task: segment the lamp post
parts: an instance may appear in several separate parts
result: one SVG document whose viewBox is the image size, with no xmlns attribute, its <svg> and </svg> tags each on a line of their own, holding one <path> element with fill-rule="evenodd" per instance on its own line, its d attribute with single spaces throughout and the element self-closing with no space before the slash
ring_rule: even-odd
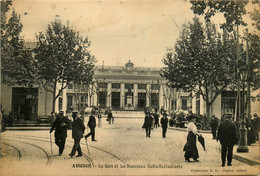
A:
<svg viewBox="0 0 260 176">
<path fill-rule="evenodd" d="M 243 82 L 242 102 L 241 110 L 240 125 L 240 137 L 238 145 L 237 152 L 242 153 L 242 152 L 245 153 L 249 151 L 248 147 L 247 146 L 247 131 L 246 127 L 245 110 L 245 81 L 247 80 L 248 72 L 246 69 L 241 69 L 239 74 L 240 74 L 241 81 Z"/>
</svg>

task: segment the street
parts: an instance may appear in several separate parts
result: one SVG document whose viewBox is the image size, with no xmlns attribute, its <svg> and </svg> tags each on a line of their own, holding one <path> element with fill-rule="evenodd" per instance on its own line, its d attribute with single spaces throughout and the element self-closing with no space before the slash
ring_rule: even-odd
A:
<svg viewBox="0 0 260 176">
<path fill-rule="evenodd" d="M 145 130 L 141 128 L 143 123 L 143 119 L 116 118 L 114 124 L 109 125 L 104 117 L 102 120 L 102 128 L 96 127 L 96 136 L 97 142 L 93 142 L 88 138 L 88 149 L 84 139 L 81 140 L 81 147 L 84 154 L 83 157 L 76 157 L 70 158 L 69 154 L 73 145 L 71 130 L 68 130 L 68 135 L 65 148 L 62 156 L 58 156 L 58 148 L 54 142 L 54 132 L 51 136 L 52 144 L 52 155 L 51 151 L 50 135 L 48 130 L 40 130 L 30 131 L 26 130 L 20 131 L 7 131 L 0 134 L 1 146 L 1 170 L 2 174 L 15 175 L 80 175 L 84 174 L 89 175 L 107 175 L 111 174 L 121 175 L 127 173 L 137 175 L 143 175 L 147 173 L 156 174 L 169 174 L 173 175 L 186 174 L 192 174 L 196 175 L 200 174 L 213 174 L 239 172 L 241 174 L 257 173 L 260 171 L 255 167 L 251 166 L 233 159 L 232 167 L 221 167 L 220 144 L 213 140 L 211 133 L 203 133 L 206 142 L 206 151 L 204 151 L 201 145 L 197 142 L 199 154 L 199 162 L 186 163 L 184 157 L 183 147 L 186 142 L 187 132 L 168 129 L 166 138 L 162 138 L 162 128 L 152 129 L 151 138 L 145 138 Z M 89 129 L 85 129 L 85 135 L 89 131 Z M 87 117 L 84 124 L 87 125 Z"/>
</svg>

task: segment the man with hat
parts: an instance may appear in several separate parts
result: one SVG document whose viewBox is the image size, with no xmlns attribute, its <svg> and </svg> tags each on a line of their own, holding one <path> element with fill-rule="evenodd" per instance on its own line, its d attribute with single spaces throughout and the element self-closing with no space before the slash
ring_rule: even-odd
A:
<svg viewBox="0 0 260 176">
<path fill-rule="evenodd" d="M 77 150 L 78 154 L 76 157 L 81 157 L 82 155 L 82 153 L 80 143 L 81 138 L 83 138 L 83 134 L 85 130 L 85 127 L 82 119 L 78 117 L 78 112 L 73 112 L 72 115 L 73 119 L 72 126 L 72 138 L 74 139 L 74 143 L 71 153 L 68 155 L 72 158 L 75 154 Z"/>
<path fill-rule="evenodd" d="M 146 137 L 150 138 L 151 130 L 153 119 L 151 115 L 150 116 L 150 111 L 147 111 L 144 121 L 144 125 L 143 125 L 146 130 Z"/>
<path fill-rule="evenodd" d="M 164 111 L 163 116 L 161 119 L 160 124 L 161 122 L 162 132 L 162 137 L 165 138 L 166 138 L 166 133 L 168 125 L 168 120 L 166 111 L 165 113 Z"/>
<path fill-rule="evenodd" d="M 227 114 L 224 116 L 225 120 L 223 121 L 222 121 L 219 127 L 217 137 L 217 142 L 219 139 L 221 146 L 222 144 L 221 151 L 222 167 L 226 166 L 225 165 L 226 159 L 227 156 L 227 161 L 228 161 L 227 165 L 232 167 L 232 163 L 233 147 L 237 142 L 236 126 L 235 125 L 231 120 L 232 116 L 231 114 Z"/>
<path fill-rule="evenodd" d="M 51 129 L 50 130 L 50 134 L 55 128 L 55 143 L 59 148 L 59 156 L 61 156 L 63 152 L 66 140 L 67 134 L 67 129 L 70 125 L 70 123 L 68 119 L 63 116 L 63 112 L 60 112 L 57 116 L 57 117 L 52 125 Z"/>
<path fill-rule="evenodd" d="M 98 141 L 96 140 L 95 139 L 95 134 L 96 122 L 95 115 L 94 117 L 95 112 L 93 109 L 91 112 L 90 118 L 89 116 L 88 126 L 90 129 L 90 131 L 85 137 L 86 140 L 91 134 L 92 138 L 92 141 Z"/>
<path fill-rule="evenodd" d="M 210 122 L 211 129 L 213 137 L 213 139 L 216 139 L 216 133 L 218 126 L 218 118 L 214 115 L 213 115 Z"/>
</svg>

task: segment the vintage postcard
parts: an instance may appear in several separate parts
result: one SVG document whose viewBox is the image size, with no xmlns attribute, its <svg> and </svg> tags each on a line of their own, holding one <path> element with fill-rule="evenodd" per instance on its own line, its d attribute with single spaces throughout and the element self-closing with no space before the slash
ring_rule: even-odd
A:
<svg viewBox="0 0 260 176">
<path fill-rule="evenodd" d="M 260 99 L 258 83 L 259 71 L 259 2 L 231 1 L 144 0 L 15 0 L 11 1 L 1 0 L 1 103 L 0 162 L 0 175 L 123 175 L 260 175 L 259 131 Z M 245 70 L 254 78 L 243 77 L 243 65 L 252 70 Z"/>
</svg>

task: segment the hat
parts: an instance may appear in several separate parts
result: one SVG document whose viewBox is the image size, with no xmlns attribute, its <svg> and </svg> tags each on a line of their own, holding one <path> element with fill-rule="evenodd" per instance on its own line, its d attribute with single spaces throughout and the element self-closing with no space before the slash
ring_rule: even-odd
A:
<svg viewBox="0 0 260 176">
<path fill-rule="evenodd" d="M 258 116 L 257 113 L 254 113 L 253 116 Z"/>
<path fill-rule="evenodd" d="M 191 121 L 192 119 L 196 119 L 196 116 L 192 115 L 190 115 L 185 118 L 189 121 Z"/>
</svg>

